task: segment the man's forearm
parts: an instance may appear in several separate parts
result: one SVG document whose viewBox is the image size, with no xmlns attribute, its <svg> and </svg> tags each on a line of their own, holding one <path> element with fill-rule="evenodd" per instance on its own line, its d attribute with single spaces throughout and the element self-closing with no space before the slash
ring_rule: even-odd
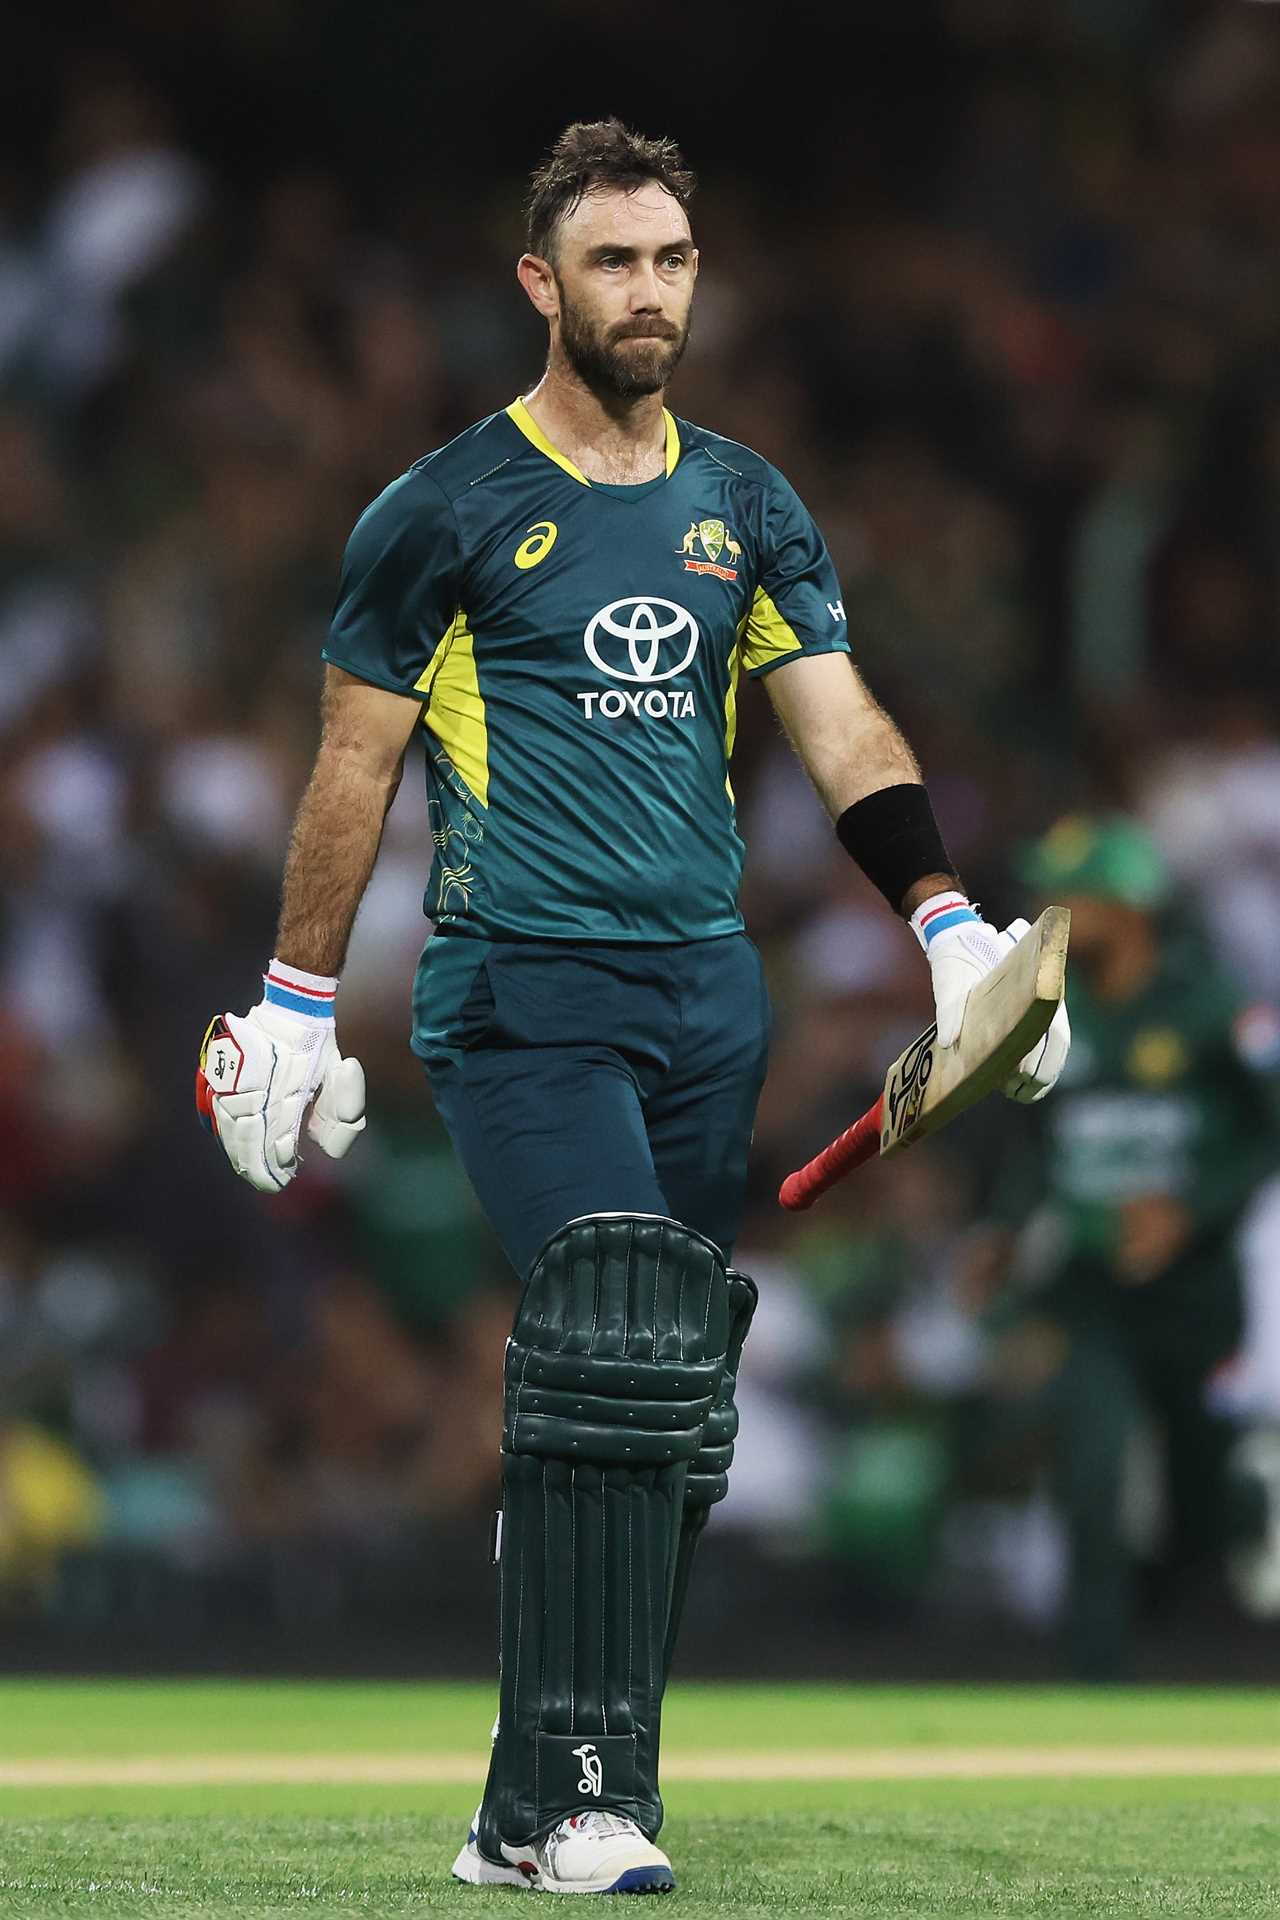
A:
<svg viewBox="0 0 1280 1920">
<path fill-rule="evenodd" d="M 768 683 L 778 715 L 833 821 L 858 800 L 890 786 L 921 782 L 920 768 L 912 749 L 895 723 L 857 678 L 842 655 L 806 662 L 804 675 L 782 672 Z"/>
<path fill-rule="evenodd" d="M 919 764 L 901 731 L 876 701 L 844 655 L 817 656 L 778 670 L 767 683 L 776 709 L 846 847 L 898 911 L 908 918 L 925 900 L 958 884 L 923 791 Z"/>
<path fill-rule="evenodd" d="M 335 976 L 341 971 L 355 917 L 376 860 L 385 819 L 398 785 L 398 774 L 375 773 L 341 748 L 322 745 L 294 822 L 284 875 L 282 905 L 275 949 L 276 957 L 289 965 L 319 975 Z"/>
<path fill-rule="evenodd" d="M 890 716 L 871 700 L 858 713 L 859 724 L 845 738 L 838 738 L 833 727 L 831 740 L 821 739 L 812 753 L 812 775 L 830 815 L 836 821 L 850 805 L 890 787 L 922 784 L 921 769 L 907 740 Z M 903 896 L 899 910 L 908 919 L 926 899 L 956 886 L 954 871 L 929 873 L 916 881 Z"/>
</svg>

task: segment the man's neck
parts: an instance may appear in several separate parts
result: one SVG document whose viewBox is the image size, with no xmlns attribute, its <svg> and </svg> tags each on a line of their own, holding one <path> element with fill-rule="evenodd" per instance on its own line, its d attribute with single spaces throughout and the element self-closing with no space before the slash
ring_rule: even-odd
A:
<svg viewBox="0 0 1280 1920">
<path fill-rule="evenodd" d="M 626 400 L 594 393 L 569 367 L 553 360 L 537 387 L 525 399 L 526 408 L 549 441 L 591 480 L 606 484 L 641 484 L 665 472 L 666 430 L 661 392 Z"/>
</svg>

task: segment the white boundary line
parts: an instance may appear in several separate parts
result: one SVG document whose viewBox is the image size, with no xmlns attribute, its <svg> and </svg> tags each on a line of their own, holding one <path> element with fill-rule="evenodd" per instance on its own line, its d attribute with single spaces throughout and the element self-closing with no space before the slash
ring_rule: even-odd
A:
<svg viewBox="0 0 1280 1920">
<path fill-rule="evenodd" d="M 1280 1775 L 1280 1746 L 1183 1744 L 1049 1747 L 907 1748 L 836 1750 L 675 1752 L 662 1763 L 665 1782 L 806 1780 L 835 1781 Z M 0 1789 L 58 1787 L 273 1785 L 402 1785 L 473 1784 L 483 1781 L 487 1762 L 474 1754 L 310 1754 L 186 1755 L 81 1759 L 71 1756 L 0 1762 Z"/>
</svg>

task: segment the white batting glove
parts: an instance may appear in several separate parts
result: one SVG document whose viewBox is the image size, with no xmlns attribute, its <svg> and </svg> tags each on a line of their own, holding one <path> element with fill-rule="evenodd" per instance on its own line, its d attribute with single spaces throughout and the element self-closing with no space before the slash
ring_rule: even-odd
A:
<svg viewBox="0 0 1280 1920">
<path fill-rule="evenodd" d="M 974 986 L 1003 958 L 1009 947 L 1002 943 L 1001 933 L 984 921 L 963 894 L 952 891 L 929 897 L 911 917 L 910 924 L 929 960 L 935 1003 L 938 1044 L 952 1048 L 959 1038 L 965 1005 Z"/>
<path fill-rule="evenodd" d="M 196 1105 L 200 1117 L 218 1139 L 235 1171 L 261 1192 L 276 1192 L 288 1184 L 298 1169 L 300 1129 L 309 1104 L 308 1134 L 330 1158 L 341 1159 L 365 1126 L 365 1080 L 359 1061 L 340 1056 L 334 1034 L 333 1005 L 336 981 L 274 963 L 264 981 L 264 999 L 245 1016 L 217 1015 L 204 1035 L 196 1077 Z"/>
<path fill-rule="evenodd" d="M 954 1046 L 959 1038 L 966 1001 L 975 984 L 997 965 L 1030 928 L 1027 920 L 1016 920 L 1001 932 L 983 920 L 963 894 L 952 892 L 931 896 L 911 917 L 910 924 L 929 960 L 935 1001 L 938 1041 L 941 1046 Z M 1070 1031 L 1066 1008 L 1061 1004 L 1045 1037 L 1025 1056 L 1002 1090 L 1007 1097 L 1023 1104 L 1039 1100 L 1053 1087 L 1062 1071 L 1070 1045 Z"/>
<path fill-rule="evenodd" d="M 1053 1019 L 1043 1038 L 1020 1062 L 1017 1070 L 1001 1089 L 1005 1097 L 1023 1105 L 1038 1102 L 1055 1086 L 1064 1068 L 1071 1046 L 1071 1030 L 1065 1000 L 1059 1003 Z M 1015 919 L 999 936 L 1008 943 L 1008 951 L 1031 930 L 1027 919 Z"/>
</svg>

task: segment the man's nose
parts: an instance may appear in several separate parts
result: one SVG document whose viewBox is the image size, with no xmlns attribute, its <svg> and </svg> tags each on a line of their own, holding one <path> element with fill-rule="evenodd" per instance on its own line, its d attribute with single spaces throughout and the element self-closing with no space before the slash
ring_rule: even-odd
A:
<svg viewBox="0 0 1280 1920">
<path fill-rule="evenodd" d="M 629 291 L 629 307 L 632 312 L 660 311 L 663 305 L 661 288 L 654 266 L 650 263 L 640 263 L 633 269 Z"/>
</svg>

